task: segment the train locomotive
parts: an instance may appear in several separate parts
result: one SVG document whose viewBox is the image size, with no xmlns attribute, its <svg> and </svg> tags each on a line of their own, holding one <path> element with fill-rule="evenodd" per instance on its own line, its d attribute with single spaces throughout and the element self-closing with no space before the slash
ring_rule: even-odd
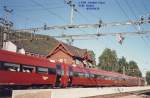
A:
<svg viewBox="0 0 150 98">
<path fill-rule="evenodd" d="M 134 77 L 125 75 L 115 72 L 106 71 L 98 69 L 92 68 L 88 68 L 78 67 L 80 66 L 74 67 L 74 66 L 61 63 L 50 62 L 50 61 L 44 58 L 40 58 L 31 56 L 23 55 L 24 54 L 15 53 L 3 50 L 0 50 L 0 87 L 1 89 L 6 88 L 18 89 L 27 88 L 47 88 L 60 87 L 58 88 L 67 87 L 97 87 L 124 86 L 140 86 L 144 85 L 144 79 L 139 77 Z"/>
</svg>

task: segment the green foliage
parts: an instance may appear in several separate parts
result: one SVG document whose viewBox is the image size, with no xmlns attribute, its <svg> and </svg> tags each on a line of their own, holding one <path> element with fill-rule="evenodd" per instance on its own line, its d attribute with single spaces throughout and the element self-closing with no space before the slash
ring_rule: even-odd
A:
<svg viewBox="0 0 150 98">
<path fill-rule="evenodd" d="M 148 85 L 150 85 L 150 71 L 147 71 L 146 74 L 146 80 Z"/>
<path fill-rule="evenodd" d="M 125 57 L 121 57 L 123 58 L 119 58 L 118 61 L 118 68 L 119 66 L 118 72 L 123 74 L 123 67 L 125 67 L 125 72 L 129 71 L 127 70 L 128 68 L 127 69 L 128 63 L 129 62 L 127 62 Z"/>
<path fill-rule="evenodd" d="M 133 76 L 137 76 L 141 77 L 142 75 L 140 71 L 136 62 L 134 61 L 129 61 L 128 70 L 128 75 Z"/>
<path fill-rule="evenodd" d="M 133 76 L 137 76 L 141 77 L 142 75 L 140 71 L 136 62 L 135 61 L 131 61 L 127 62 L 125 57 L 119 58 L 118 58 L 115 50 L 113 50 L 106 48 L 102 53 L 99 58 L 99 62 L 98 67 L 101 69 L 111 71 L 115 71 L 123 74 L 123 70 L 125 74 L 128 75 Z"/>
<path fill-rule="evenodd" d="M 108 71 L 114 70 L 115 71 L 117 67 L 116 68 L 117 64 L 117 55 L 115 51 L 110 49 L 106 48 L 103 52 L 101 56 L 99 58 L 99 62 L 98 67 L 105 70 L 110 70 Z"/>
<path fill-rule="evenodd" d="M 87 51 L 90 55 L 93 61 L 92 64 L 96 65 L 95 55 L 94 51 L 90 50 L 87 50 Z M 95 65 L 95 67 L 96 67 L 96 66 Z"/>
</svg>

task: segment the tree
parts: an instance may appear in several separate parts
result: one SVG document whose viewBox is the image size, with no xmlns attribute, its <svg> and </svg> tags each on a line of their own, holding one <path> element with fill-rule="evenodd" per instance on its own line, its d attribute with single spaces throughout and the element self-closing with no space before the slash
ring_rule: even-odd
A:
<svg viewBox="0 0 150 98">
<path fill-rule="evenodd" d="M 125 57 L 119 58 L 118 60 L 117 55 L 115 50 L 113 50 L 106 48 L 102 53 L 99 58 L 99 62 L 98 67 L 104 70 L 113 71 L 115 71 L 123 74 L 123 70 L 125 67 L 125 71 L 124 69 L 126 75 L 141 77 L 142 76 L 141 71 L 140 71 L 136 62 L 132 60 L 132 61 L 127 62 Z"/>
<path fill-rule="evenodd" d="M 91 62 L 92 66 L 93 67 L 95 68 L 96 66 L 97 68 L 96 64 L 95 55 L 94 51 L 88 50 L 87 52 L 89 56 L 89 58 L 93 61 Z"/>
<path fill-rule="evenodd" d="M 146 80 L 148 85 L 150 85 L 150 71 L 147 71 L 146 74 Z"/>
<path fill-rule="evenodd" d="M 94 51 L 90 50 L 86 51 L 89 53 L 93 61 L 93 64 L 96 64 L 95 54 Z"/>
<path fill-rule="evenodd" d="M 137 76 L 141 77 L 142 76 L 141 72 L 138 67 L 137 63 L 134 61 L 129 61 L 128 70 L 128 75 L 133 76 Z"/>
<path fill-rule="evenodd" d="M 119 67 L 118 72 L 123 74 L 123 67 L 125 67 L 125 75 L 126 73 L 128 70 L 127 71 L 128 63 L 129 62 L 127 62 L 125 57 L 123 55 L 123 57 L 118 59 L 118 65 Z"/>
<path fill-rule="evenodd" d="M 117 56 L 116 51 L 106 48 L 106 50 L 105 48 L 102 54 L 101 54 L 99 58 L 99 62 L 98 67 L 105 70 L 112 71 L 116 71 L 117 69 Z"/>
</svg>

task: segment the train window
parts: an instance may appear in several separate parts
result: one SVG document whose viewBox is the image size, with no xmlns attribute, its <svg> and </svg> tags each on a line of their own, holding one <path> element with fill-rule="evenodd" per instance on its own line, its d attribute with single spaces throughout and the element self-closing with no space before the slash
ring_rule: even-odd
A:
<svg viewBox="0 0 150 98">
<path fill-rule="evenodd" d="M 78 73 L 79 77 L 85 77 L 85 74 L 83 73 L 79 73 L 81 72 Z"/>
<path fill-rule="evenodd" d="M 123 78 L 124 81 L 127 79 Z"/>
<path fill-rule="evenodd" d="M 101 75 L 97 75 L 97 79 L 101 79 L 103 77 Z"/>
<path fill-rule="evenodd" d="M 111 77 L 107 76 L 104 76 L 104 79 L 107 80 L 111 80 Z"/>
<path fill-rule="evenodd" d="M 88 78 L 89 78 L 89 74 L 87 73 L 85 73 L 85 77 Z"/>
<path fill-rule="evenodd" d="M 3 69 L 3 64 L 4 63 L 0 62 L 0 69 Z"/>
<path fill-rule="evenodd" d="M 69 76 L 73 76 L 73 72 L 71 71 L 69 71 L 68 74 Z"/>
<path fill-rule="evenodd" d="M 94 78 L 97 78 L 99 76 L 95 74 L 94 73 Z"/>
<path fill-rule="evenodd" d="M 94 74 L 90 74 L 90 78 L 94 78 Z"/>
<path fill-rule="evenodd" d="M 116 80 L 116 77 L 112 77 L 111 80 Z"/>
<path fill-rule="evenodd" d="M 105 75 L 103 79 L 108 80 L 108 77 L 106 76 Z"/>
<path fill-rule="evenodd" d="M 78 72 L 74 72 L 74 76 L 77 77 L 79 76 Z"/>
<path fill-rule="evenodd" d="M 48 68 L 48 73 L 51 74 L 56 74 L 56 69 L 54 68 Z"/>
<path fill-rule="evenodd" d="M 100 78 L 105 79 L 106 77 L 107 76 L 101 75 L 100 74 Z"/>
<path fill-rule="evenodd" d="M 37 67 L 37 73 L 48 73 L 48 68 L 41 67 Z"/>
<path fill-rule="evenodd" d="M 23 65 L 22 68 L 22 72 L 25 72 L 30 73 L 35 72 L 35 67 L 27 65 Z"/>
<path fill-rule="evenodd" d="M 20 65 L 19 64 L 9 63 L 3 63 L 3 68 L 4 70 L 15 71 L 19 71 L 20 69 Z"/>
<path fill-rule="evenodd" d="M 112 80 L 112 77 L 108 76 L 106 76 L 106 80 Z"/>
<path fill-rule="evenodd" d="M 119 76 L 118 80 L 122 80 Z"/>
</svg>

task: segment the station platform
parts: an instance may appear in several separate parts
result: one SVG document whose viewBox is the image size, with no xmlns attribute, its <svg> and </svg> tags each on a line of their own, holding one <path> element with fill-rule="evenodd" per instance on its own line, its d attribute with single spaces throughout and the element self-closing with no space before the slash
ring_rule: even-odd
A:
<svg viewBox="0 0 150 98">
<path fill-rule="evenodd" d="M 142 86 L 138 87 L 105 87 L 89 88 L 73 88 L 57 89 L 40 89 L 24 90 L 14 90 L 12 94 L 12 98 L 87 98 L 91 96 L 96 96 L 109 94 L 113 94 L 129 92 L 134 92 L 139 91 L 150 90 L 150 86 Z"/>
</svg>

